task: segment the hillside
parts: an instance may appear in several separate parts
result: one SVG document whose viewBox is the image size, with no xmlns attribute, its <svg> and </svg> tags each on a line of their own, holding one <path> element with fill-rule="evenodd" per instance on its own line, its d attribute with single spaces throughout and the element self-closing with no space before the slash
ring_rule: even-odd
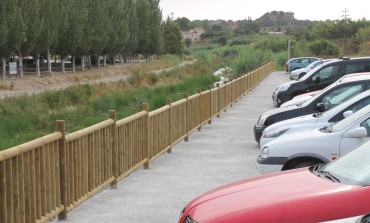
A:
<svg viewBox="0 0 370 223">
<path fill-rule="evenodd" d="M 303 28 L 308 26 L 314 23 L 314 21 L 306 20 L 299 20 L 295 19 L 294 14 L 293 12 L 273 11 L 271 12 L 265 13 L 264 15 L 254 21 L 260 25 L 261 31 L 266 32 L 272 31 L 279 32 L 284 32 L 292 30 L 299 28 Z"/>
</svg>

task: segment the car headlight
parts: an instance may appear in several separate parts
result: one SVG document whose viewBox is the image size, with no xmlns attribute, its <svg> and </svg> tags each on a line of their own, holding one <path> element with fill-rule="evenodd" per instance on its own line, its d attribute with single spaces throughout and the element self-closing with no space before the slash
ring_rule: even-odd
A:
<svg viewBox="0 0 370 223">
<path fill-rule="evenodd" d="M 276 129 L 272 131 L 266 131 L 264 132 L 262 137 L 267 138 L 271 138 L 278 137 L 290 129 L 291 128 L 279 128 L 277 129 Z"/>
<path fill-rule="evenodd" d="M 263 126 L 266 120 L 269 116 L 265 115 L 261 115 L 261 116 L 258 121 L 257 124 L 258 125 Z"/>
<path fill-rule="evenodd" d="M 264 147 L 261 151 L 260 156 L 261 159 L 265 159 L 269 158 L 269 148 L 268 147 Z"/>
<path fill-rule="evenodd" d="M 278 91 L 287 91 L 290 86 L 290 84 L 288 85 L 287 84 L 279 86 Z"/>
</svg>

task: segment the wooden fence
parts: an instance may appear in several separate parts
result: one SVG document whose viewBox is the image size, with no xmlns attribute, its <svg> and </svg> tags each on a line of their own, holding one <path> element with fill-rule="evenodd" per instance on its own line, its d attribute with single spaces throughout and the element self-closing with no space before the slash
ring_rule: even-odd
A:
<svg viewBox="0 0 370 223">
<path fill-rule="evenodd" d="M 172 146 L 183 139 L 188 140 L 189 135 L 217 116 L 241 96 L 250 90 L 272 71 L 276 69 L 276 64 L 272 62 L 262 67 L 225 84 L 190 96 L 184 94 L 184 99 L 174 102 L 169 102 L 162 108 L 149 112 L 148 105 L 143 106 L 142 111 L 130 117 L 117 121 L 115 111 L 110 111 L 107 120 L 90 127 L 65 135 L 65 121 L 56 121 L 56 132 L 32 141 L 0 152 L 0 223 L 21 223 L 46 222 L 58 216 L 59 219 L 65 219 L 70 211 L 106 187 L 115 188 L 120 181 L 142 166 L 149 168 L 150 162 L 165 152 L 171 152 Z"/>
</svg>

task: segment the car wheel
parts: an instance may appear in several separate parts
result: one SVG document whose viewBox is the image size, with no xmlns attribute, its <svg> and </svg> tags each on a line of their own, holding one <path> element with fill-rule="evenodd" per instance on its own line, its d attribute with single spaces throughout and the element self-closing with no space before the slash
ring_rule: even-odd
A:
<svg viewBox="0 0 370 223">
<path fill-rule="evenodd" d="M 293 169 L 301 168 L 306 167 L 312 166 L 318 164 L 319 162 L 312 160 L 305 160 L 307 161 L 303 161 L 298 163 L 294 166 L 293 165 Z"/>
</svg>

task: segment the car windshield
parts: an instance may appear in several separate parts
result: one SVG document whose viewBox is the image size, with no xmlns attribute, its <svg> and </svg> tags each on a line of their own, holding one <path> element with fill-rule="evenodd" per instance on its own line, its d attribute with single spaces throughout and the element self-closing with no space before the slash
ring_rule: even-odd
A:
<svg viewBox="0 0 370 223">
<path fill-rule="evenodd" d="M 367 106 L 361 109 L 357 112 L 346 118 L 339 121 L 332 125 L 331 130 L 333 132 L 337 132 L 341 131 L 353 123 L 357 120 L 366 115 L 370 112 L 370 105 L 367 105 Z"/>
<path fill-rule="evenodd" d="M 325 173 L 329 173 L 330 175 L 335 177 L 337 182 L 340 182 L 345 184 L 362 186 L 366 186 L 370 185 L 370 155 L 369 157 L 370 149 L 370 142 L 366 142 L 368 143 L 363 144 L 335 161 L 334 161 L 319 169 Z"/>
</svg>

